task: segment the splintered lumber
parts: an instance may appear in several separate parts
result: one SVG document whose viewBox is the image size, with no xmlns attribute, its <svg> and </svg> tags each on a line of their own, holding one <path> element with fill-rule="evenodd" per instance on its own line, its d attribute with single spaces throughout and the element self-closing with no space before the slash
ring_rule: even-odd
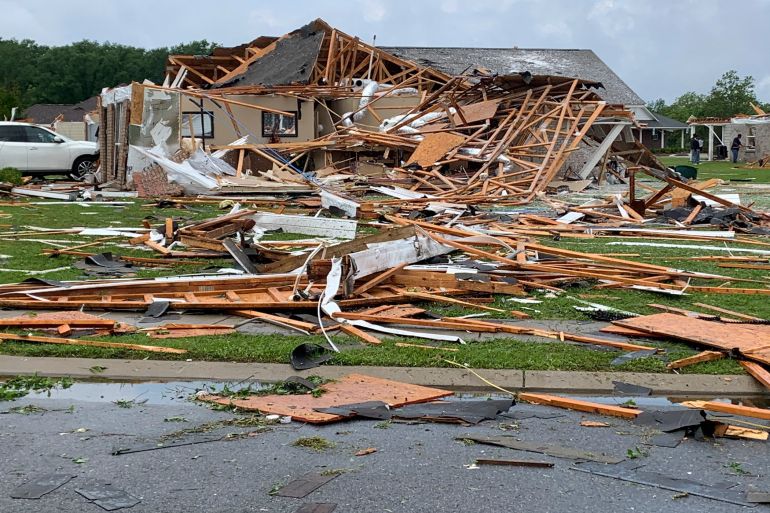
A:
<svg viewBox="0 0 770 513">
<path fill-rule="evenodd" d="M 376 337 L 352 325 L 344 323 L 341 323 L 339 326 L 340 330 L 352 336 L 356 337 L 360 339 L 364 342 L 368 344 L 375 345 L 379 345 L 383 342 Z"/>
<path fill-rule="evenodd" d="M 741 416 L 761 419 L 766 420 L 770 420 L 770 409 L 766 409 L 740 405 L 715 401 L 685 401 L 687 402 L 678 403 L 689 408 L 700 409 L 708 411 L 721 412 Z"/>
<path fill-rule="evenodd" d="M 0 319 L 0 327 L 33 328 L 56 328 L 64 324 L 68 325 L 71 328 L 102 328 L 111 329 L 116 325 L 116 321 L 108 319 L 65 319 L 61 318 L 57 319 L 53 318 L 42 319 L 38 318 L 8 318 L 6 319 Z"/>
<path fill-rule="evenodd" d="M 521 393 L 517 396 L 520 400 L 532 403 L 557 407 L 603 415 L 633 419 L 641 414 L 641 410 L 601 404 L 592 402 L 568 398 L 545 394 L 525 393 Z"/>
<path fill-rule="evenodd" d="M 97 341 L 78 339 L 59 338 L 39 336 L 27 336 L 3 333 L 0 333 L 0 340 L 11 340 L 15 341 L 39 343 L 96 347 L 133 350 L 173 354 L 186 354 L 188 350 L 174 348 L 145 345 Z"/>
<path fill-rule="evenodd" d="M 424 349 L 431 350 L 438 350 L 454 352 L 458 352 L 460 349 L 452 348 L 447 348 L 427 345 L 408 343 L 398 342 L 394 344 L 397 347 L 403 347 Z"/>
<path fill-rule="evenodd" d="M 671 362 L 666 365 L 666 368 L 670 370 L 677 369 L 703 362 L 718 360 L 725 357 L 725 353 L 718 351 L 711 351 L 707 350 L 692 356 L 684 358 Z"/>
<path fill-rule="evenodd" d="M 655 333 L 725 351 L 737 350 L 747 358 L 770 366 L 770 325 L 728 323 L 692 318 L 669 313 L 656 314 L 628 319 L 613 321 L 614 324 L 647 333 Z"/>
<path fill-rule="evenodd" d="M 719 307 L 714 306 L 703 303 L 695 302 L 694 305 L 702 308 L 725 314 L 737 318 L 747 320 L 759 321 L 763 319 L 738 312 L 733 311 Z"/>
<path fill-rule="evenodd" d="M 329 408 L 371 401 L 382 401 L 393 407 L 426 402 L 453 395 L 451 391 L 409 384 L 362 375 L 351 374 L 337 380 L 318 386 L 323 392 L 318 398 L 310 394 L 296 395 L 253 395 L 247 398 L 237 398 L 221 397 L 213 395 L 205 396 L 200 400 L 225 405 L 232 405 L 245 410 L 289 416 L 298 421 L 316 424 L 322 424 L 340 421 L 348 418 L 342 415 L 323 413 L 314 410 L 321 408 Z"/>
<path fill-rule="evenodd" d="M 751 375 L 761 383 L 767 388 L 770 389 L 770 373 L 763 367 L 761 365 L 754 362 L 740 361 L 739 364 Z"/>
<path fill-rule="evenodd" d="M 439 320 L 429 319 L 417 319 L 400 317 L 348 312 L 339 312 L 334 318 L 369 321 L 384 324 L 389 323 L 448 330 L 459 330 L 472 332 L 508 333 L 512 334 L 536 336 L 554 339 L 611 347 L 627 351 L 634 351 L 656 349 L 652 347 L 625 343 L 594 337 L 573 334 L 514 325 L 481 321 L 477 319 L 445 317 Z"/>
</svg>

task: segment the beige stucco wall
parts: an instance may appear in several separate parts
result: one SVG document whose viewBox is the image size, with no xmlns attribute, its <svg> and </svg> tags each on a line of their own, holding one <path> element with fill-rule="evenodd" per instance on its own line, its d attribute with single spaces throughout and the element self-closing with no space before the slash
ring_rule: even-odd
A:
<svg viewBox="0 0 770 513">
<path fill-rule="evenodd" d="M 55 123 L 54 127 L 54 131 L 68 138 L 79 141 L 86 140 L 85 123 L 81 121 L 71 122 L 65 122 L 64 121 Z"/>
<path fill-rule="evenodd" d="M 234 104 L 230 104 L 230 109 L 241 131 L 241 135 L 238 135 L 226 108 L 222 102 L 218 102 L 222 108 L 217 107 L 211 100 L 203 99 L 203 110 L 212 111 L 214 118 L 214 134 L 213 139 L 206 139 L 206 143 L 221 145 L 228 144 L 242 136 L 250 135 L 250 142 L 257 143 L 269 143 L 269 137 L 262 137 L 262 111 L 248 107 Z M 227 98 L 240 102 L 256 105 L 288 112 L 298 111 L 297 128 L 297 137 L 282 137 L 281 142 L 300 142 L 312 140 L 316 137 L 316 126 L 313 102 L 299 100 L 283 96 L 268 95 L 262 96 L 246 95 L 234 96 Z M 182 95 L 181 108 L 182 115 L 188 112 L 200 112 L 200 107 L 194 103 L 197 99 Z"/>
</svg>

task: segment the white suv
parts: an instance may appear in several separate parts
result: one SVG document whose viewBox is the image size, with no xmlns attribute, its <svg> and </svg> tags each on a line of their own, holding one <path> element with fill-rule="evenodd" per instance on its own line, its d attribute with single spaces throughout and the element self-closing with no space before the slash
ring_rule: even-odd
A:
<svg viewBox="0 0 770 513">
<path fill-rule="evenodd" d="M 75 177 L 81 177 L 87 173 L 95 170 L 95 164 L 99 157 L 99 151 L 97 143 L 85 141 L 75 141 L 43 127 L 28 123 L 8 122 L 0 122 L 0 168 L 11 167 L 18 169 L 24 174 L 53 174 L 64 173 L 71 174 Z"/>
</svg>

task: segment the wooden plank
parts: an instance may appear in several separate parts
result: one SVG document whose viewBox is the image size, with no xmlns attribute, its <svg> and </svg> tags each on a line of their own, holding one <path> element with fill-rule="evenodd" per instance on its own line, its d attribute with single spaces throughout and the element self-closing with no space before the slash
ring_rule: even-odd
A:
<svg viewBox="0 0 770 513">
<path fill-rule="evenodd" d="M 714 401 L 685 401 L 687 402 L 678 403 L 689 408 L 702 409 L 708 411 L 727 413 L 741 416 L 761 419 L 766 420 L 770 420 L 770 409 L 766 409 Z"/>
<path fill-rule="evenodd" d="M 707 350 L 692 356 L 684 358 L 668 363 L 665 367 L 670 370 L 682 368 L 691 365 L 698 363 L 717 360 L 724 358 L 726 356 L 723 352 Z"/>
<path fill-rule="evenodd" d="M 746 320 L 759 321 L 763 320 L 763 319 L 756 317 L 733 311 L 719 307 L 702 303 L 695 302 L 694 305 L 703 308 L 721 313 L 723 313 L 733 317 Z"/>
<path fill-rule="evenodd" d="M 403 347 L 424 349 L 433 350 L 437 350 L 455 352 L 459 352 L 459 349 L 455 348 L 449 348 L 433 346 L 420 344 L 398 342 L 394 344 L 397 347 Z"/>
<path fill-rule="evenodd" d="M 580 411 L 610 416 L 633 419 L 643 412 L 640 410 L 596 403 L 551 395 L 545 394 L 521 393 L 517 396 L 520 400 L 531 403 L 546 405 Z"/>
<path fill-rule="evenodd" d="M 385 281 L 392 276 L 397 273 L 405 267 L 408 263 L 402 263 L 397 266 L 390 269 L 380 274 L 368 281 L 362 284 L 353 291 L 351 295 L 357 295 L 367 291 L 373 287 Z"/>
<path fill-rule="evenodd" d="M 186 354 L 188 350 L 165 347 L 132 344 L 76 339 L 59 338 L 36 336 L 24 336 L 4 333 L 0 333 L 0 340 L 9 340 L 25 342 L 43 343 L 65 345 L 71 345 L 91 347 L 96 347 L 154 352 L 174 354 Z"/>
<path fill-rule="evenodd" d="M 751 375 L 764 386 L 770 390 L 770 373 L 764 367 L 757 363 L 744 361 L 739 361 L 739 364 Z"/>
<path fill-rule="evenodd" d="M 341 323 L 339 326 L 340 330 L 352 336 L 356 337 L 360 339 L 364 342 L 368 344 L 374 345 L 378 345 L 382 344 L 382 341 L 376 337 L 352 325 L 345 323 Z"/>
<path fill-rule="evenodd" d="M 21 318 L 9 318 L 5 319 L 0 319 L 0 327 L 37 328 L 54 328 L 66 324 L 73 328 L 105 328 L 110 329 L 115 326 L 116 321 L 109 319 L 57 319 Z"/>
<path fill-rule="evenodd" d="M 763 325 L 724 323 L 704 320 L 667 313 L 657 314 L 616 321 L 612 322 L 614 324 L 650 333 L 656 333 L 726 351 L 737 350 L 748 358 L 766 364 L 770 364 L 770 348 L 767 344 L 770 339 L 770 325 Z"/>
</svg>

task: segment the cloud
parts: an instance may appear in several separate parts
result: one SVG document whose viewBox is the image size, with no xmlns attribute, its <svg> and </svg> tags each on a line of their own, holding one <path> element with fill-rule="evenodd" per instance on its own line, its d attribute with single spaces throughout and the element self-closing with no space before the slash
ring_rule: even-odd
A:
<svg viewBox="0 0 770 513">
<path fill-rule="evenodd" d="M 387 10 L 385 4 L 382 0 L 364 0 L 362 4 L 363 10 L 363 19 L 368 22 L 381 22 L 387 16 Z"/>
<path fill-rule="evenodd" d="M 757 99 L 763 102 L 770 102 L 770 73 L 757 81 L 756 86 Z"/>
</svg>

